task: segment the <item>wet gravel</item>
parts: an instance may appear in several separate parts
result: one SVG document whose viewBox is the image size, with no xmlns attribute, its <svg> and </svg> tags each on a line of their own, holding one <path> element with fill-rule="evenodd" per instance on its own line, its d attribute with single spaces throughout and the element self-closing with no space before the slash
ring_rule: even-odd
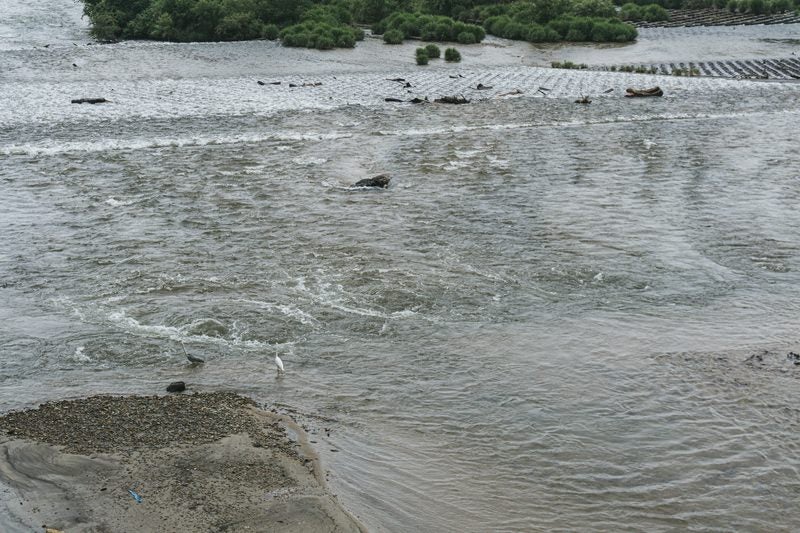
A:
<svg viewBox="0 0 800 533">
<path fill-rule="evenodd" d="M 63 447 L 65 451 L 84 454 L 95 452 L 111 453 L 148 448 L 158 448 L 179 444 L 201 444 L 213 442 L 229 435 L 248 433 L 256 446 L 270 446 L 284 442 L 287 449 L 290 447 L 283 429 L 276 424 L 265 427 L 245 410 L 256 405 L 252 400 L 233 393 L 215 392 L 169 396 L 95 396 L 82 399 L 47 402 L 35 409 L 8 413 L 0 417 L 0 430 L 11 436 L 31 439 Z"/>
</svg>

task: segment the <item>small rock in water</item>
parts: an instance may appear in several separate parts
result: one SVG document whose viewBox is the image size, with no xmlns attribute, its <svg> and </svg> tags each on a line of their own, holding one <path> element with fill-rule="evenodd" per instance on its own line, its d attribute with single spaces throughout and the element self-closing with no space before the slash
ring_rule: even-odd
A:
<svg viewBox="0 0 800 533">
<path fill-rule="evenodd" d="M 166 390 L 171 393 L 178 392 L 182 392 L 186 390 L 186 387 L 185 382 L 181 381 L 171 382 L 167 387 Z"/>
<path fill-rule="evenodd" d="M 81 98 L 77 99 L 72 99 L 70 103 L 77 104 L 82 104 L 84 103 L 93 104 L 105 103 L 109 101 L 104 98 Z"/>
<path fill-rule="evenodd" d="M 380 188 L 388 188 L 391 177 L 384 175 L 380 175 L 370 178 L 366 178 L 359 181 L 352 185 L 353 188 L 365 187 Z"/>
</svg>

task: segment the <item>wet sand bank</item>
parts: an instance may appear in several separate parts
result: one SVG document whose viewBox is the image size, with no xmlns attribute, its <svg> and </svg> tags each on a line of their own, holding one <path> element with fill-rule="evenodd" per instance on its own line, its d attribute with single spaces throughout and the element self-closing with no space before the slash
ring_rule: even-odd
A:
<svg viewBox="0 0 800 533">
<path fill-rule="evenodd" d="M 0 525 L 4 531 L 31 531 L 44 526 L 72 532 L 159 531 L 308 531 L 357 532 L 365 529 L 341 507 L 326 487 L 319 462 L 302 431 L 289 418 L 256 408 L 253 401 L 232 393 L 206 393 L 176 396 L 102 396 L 46 403 L 34 410 L 14 412 L 0 417 L 0 487 L 7 510 L 0 509 Z"/>
</svg>

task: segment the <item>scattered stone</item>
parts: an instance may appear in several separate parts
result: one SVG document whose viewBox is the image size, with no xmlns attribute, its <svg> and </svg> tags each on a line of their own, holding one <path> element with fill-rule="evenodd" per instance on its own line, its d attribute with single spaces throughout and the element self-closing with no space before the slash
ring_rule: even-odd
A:
<svg viewBox="0 0 800 533">
<path fill-rule="evenodd" d="M 351 188 L 388 188 L 391 177 L 382 174 L 371 178 L 367 178 L 360 180 L 352 185 Z"/>
<path fill-rule="evenodd" d="M 177 381 L 169 384 L 166 388 L 167 392 L 173 393 L 178 392 L 182 392 L 186 390 L 185 382 L 181 381 Z"/>
<path fill-rule="evenodd" d="M 627 88 L 625 96 L 628 97 L 659 97 L 663 96 L 663 91 L 657 86 L 652 88 L 647 89 L 643 89 Z"/>
<path fill-rule="evenodd" d="M 454 104 L 467 104 L 471 101 L 463 96 L 459 95 L 460 96 L 445 96 L 434 100 L 435 103 Z"/>
<path fill-rule="evenodd" d="M 72 99 L 71 102 L 73 104 L 81 104 L 85 103 L 92 104 L 96 104 L 110 102 L 104 98 L 80 98 L 78 99 Z"/>
</svg>

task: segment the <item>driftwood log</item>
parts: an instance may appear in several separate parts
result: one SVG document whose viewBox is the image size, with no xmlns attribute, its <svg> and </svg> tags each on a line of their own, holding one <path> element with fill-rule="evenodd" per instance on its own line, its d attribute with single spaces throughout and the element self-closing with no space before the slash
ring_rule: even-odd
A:
<svg viewBox="0 0 800 533">
<path fill-rule="evenodd" d="M 663 96 L 663 91 L 657 86 L 652 88 L 646 89 L 641 89 L 627 88 L 625 96 L 628 97 L 658 97 Z"/>
<path fill-rule="evenodd" d="M 388 188 L 391 177 L 384 175 L 378 175 L 371 178 L 366 178 L 358 181 L 351 186 L 351 188 Z"/>
<path fill-rule="evenodd" d="M 470 103 L 470 100 L 465 98 L 464 96 L 446 96 L 433 100 L 437 103 L 454 104 L 465 104 Z"/>
<path fill-rule="evenodd" d="M 72 99 L 71 102 L 73 104 L 81 104 L 85 103 L 92 104 L 96 104 L 110 102 L 104 98 L 80 98 L 78 99 Z"/>
</svg>

